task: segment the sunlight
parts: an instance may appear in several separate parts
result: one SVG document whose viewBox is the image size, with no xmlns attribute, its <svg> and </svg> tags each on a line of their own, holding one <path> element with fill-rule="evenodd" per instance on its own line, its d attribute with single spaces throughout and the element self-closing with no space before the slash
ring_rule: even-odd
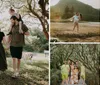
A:
<svg viewBox="0 0 100 85">
<path fill-rule="evenodd" d="M 82 2 L 83 2 L 83 3 L 91 5 L 93 7 L 98 9 L 99 7 L 100 9 L 100 1 L 98 0 L 77 0 Z"/>
<path fill-rule="evenodd" d="M 50 3 L 51 6 L 53 6 L 57 4 L 60 0 L 51 0 Z"/>
</svg>

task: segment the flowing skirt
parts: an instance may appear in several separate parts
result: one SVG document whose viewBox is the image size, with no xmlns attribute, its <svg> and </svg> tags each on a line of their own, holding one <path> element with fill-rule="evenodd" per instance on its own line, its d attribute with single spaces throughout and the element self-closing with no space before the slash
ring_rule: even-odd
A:
<svg viewBox="0 0 100 85">
<path fill-rule="evenodd" d="M 2 43 L 0 43 L 0 69 L 1 71 L 5 71 L 7 68 L 7 63 L 5 53 L 5 51 L 3 47 Z"/>
</svg>

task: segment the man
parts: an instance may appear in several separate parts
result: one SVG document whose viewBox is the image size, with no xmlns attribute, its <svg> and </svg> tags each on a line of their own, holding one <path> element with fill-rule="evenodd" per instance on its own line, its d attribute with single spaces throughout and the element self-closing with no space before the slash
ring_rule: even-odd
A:
<svg viewBox="0 0 100 85">
<path fill-rule="evenodd" d="M 80 75 L 83 79 L 85 82 L 85 67 L 82 63 L 81 66 L 81 74 Z"/>
<path fill-rule="evenodd" d="M 62 81 L 63 79 L 62 84 L 66 83 L 67 85 L 68 81 L 68 77 L 69 71 L 69 66 L 66 62 L 65 60 L 64 63 L 61 67 Z"/>
<path fill-rule="evenodd" d="M 25 35 L 29 35 L 28 31 L 28 27 L 27 29 L 26 25 L 22 24 L 22 26 L 23 34 L 19 32 L 19 28 L 20 30 L 19 26 L 19 22 L 16 16 L 13 16 L 9 19 L 11 20 L 11 24 L 12 22 L 13 24 L 12 28 L 9 34 L 9 41 L 8 39 L 9 42 L 7 43 L 10 43 L 10 51 L 13 61 L 13 67 L 14 73 L 12 77 L 13 78 L 15 78 L 19 76 L 20 65 L 22 56 L 23 47 L 25 44 Z"/>
</svg>

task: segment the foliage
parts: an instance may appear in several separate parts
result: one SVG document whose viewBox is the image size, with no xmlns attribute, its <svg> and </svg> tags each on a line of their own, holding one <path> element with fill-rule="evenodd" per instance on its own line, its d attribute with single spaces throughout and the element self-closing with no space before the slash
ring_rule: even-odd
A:
<svg viewBox="0 0 100 85">
<path fill-rule="evenodd" d="M 66 19 L 71 18 L 74 14 L 74 9 L 73 5 L 70 9 L 67 5 L 65 9 L 65 10 L 62 16 L 62 19 Z"/>
<path fill-rule="evenodd" d="M 53 84 L 57 85 L 60 85 L 61 80 L 62 82 L 61 75 L 61 71 L 57 69 L 51 69 L 51 78 L 50 82 L 51 80 L 51 85 L 55 85 Z"/>
<path fill-rule="evenodd" d="M 27 40 L 25 41 L 29 42 L 25 45 L 24 49 L 27 51 L 36 52 L 44 52 L 44 50 L 48 50 L 49 48 L 48 49 L 49 45 L 48 47 L 48 41 L 44 36 L 44 34 L 38 29 L 33 30 L 35 31 L 31 31 L 31 36 L 34 36 L 32 37 L 36 36 L 36 38 L 31 38 L 31 42 L 29 37 L 29 39 L 27 38 L 26 37 Z"/>
<path fill-rule="evenodd" d="M 43 32 L 47 39 L 49 39 L 49 34 L 48 33 L 49 29 L 48 31 L 49 27 L 48 21 L 49 17 L 48 18 L 49 14 L 49 10 L 48 8 L 49 2 L 48 4 L 49 0 L 39 0 L 40 1 L 36 0 L 3 0 L 1 1 L 2 3 L 1 7 L 3 11 L 3 8 L 7 8 L 14 7 L 16 9 L 18 9 L 22 16 L 22 13 L 24 18 L 26 15 L 27 15 L 32 18 L 37 19 L 38 19 L 38 20 L 41 24 L 43 31 Z M 42 1 L 42 3 L 40 2 Z"/>
<path fill-rule="evenodd" d="M 67 60 L 69 59 L 73 61 L 78 61 L 84 65 L 87 70 L 88 70 L 86 75 L 90 73 L 96 78 L 98 78 L 99 70 L 100 68 L 99 67 L 100 51 L 100 45 L 98 44 L 76 44 L 74 45 L 70 44 L 66 45 L 62 45 L 56 44 L 58 45 L 51 45 L 51 68 L 52 70 L 57 69 L 55 70 L 60 70 L 60 66 L 62 65 L 64 60 L 68 61 Z M 92 84 L 90 85 L 99 85 L 98 83 L 98 79 L 93 80 L 96 82 Z M 89 79 L 90 78 L 86 78 L 87 81 L 90 82 Z M 51 70 L 51 74 L 53 73 L 52 71 Z M 53 83 L 50 85 L 54 85 Z M 52 81 L 54 80 L 52 79 L 51 79 Z M 55 81 L 58 82 L 58 80 Z M 60 79 L 59 83 L 61 81 Z M 52 75 L 53 76 L 55 74 Z"/>
<path fill-rule="evenodd" d="M 43 52 L 44 50 L 48 50 L 48 37 L 49 35 L 48 36 L 49 27 L 48 29 L 49 25 L 48 22 L 49 16 L 48 18 L 49 14 L 48 12 L 49 12 L 48 4 L 49 6 L 49 0 L 44 0 L 44 2 L 42 4 L 44 4 L 45 8 L 44 10 L 42 6 L 41 3 L 38 2 L 42 0 L 2 0 L 2 1 L 0 0 L 0 14 L 4 14 L 2 13 L 6 11 L 4 10 L 8 11 L 10 7 L 13 7 L 17 12 L 21 14 L 24 22 L 27 26 L 29 29 L 30 33 L 29 37 L 32 37 L 29 39 L 26 37 L 25 41 L 29 43 L 26 43 L 26 44 L 24 48 L 25 51 L 38 52 Z M 0 20 L 0 28 L 4 28 L 3 31 L 6 35 L 8 32 L 9 25 L 8 27 L 9 24 L 10 26 L 9 16 L 7 19 L 6 16 L 3 16 L 4 18 L 3 17 L 1 22 Z M 6 53 L 9 54 L 8 50 Z M 7 27 L 7 31 L 6 29 Z M 45 36 L 43 35 L 45 34 Z M 36 27 L 37 26 L 39 27 Z M 43 33 L 44 31 L 44 34 Z"/>
</svg>

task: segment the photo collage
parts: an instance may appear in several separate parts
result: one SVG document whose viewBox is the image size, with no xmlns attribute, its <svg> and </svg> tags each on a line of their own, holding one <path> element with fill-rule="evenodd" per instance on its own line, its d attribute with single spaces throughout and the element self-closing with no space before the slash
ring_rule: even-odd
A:
<svg viewBox="0 0 100 85">
<path fill-rule="evenodd" d="M 100 85 L 100 0 L 0 0 L 0 85 Z"/>
</svg>

